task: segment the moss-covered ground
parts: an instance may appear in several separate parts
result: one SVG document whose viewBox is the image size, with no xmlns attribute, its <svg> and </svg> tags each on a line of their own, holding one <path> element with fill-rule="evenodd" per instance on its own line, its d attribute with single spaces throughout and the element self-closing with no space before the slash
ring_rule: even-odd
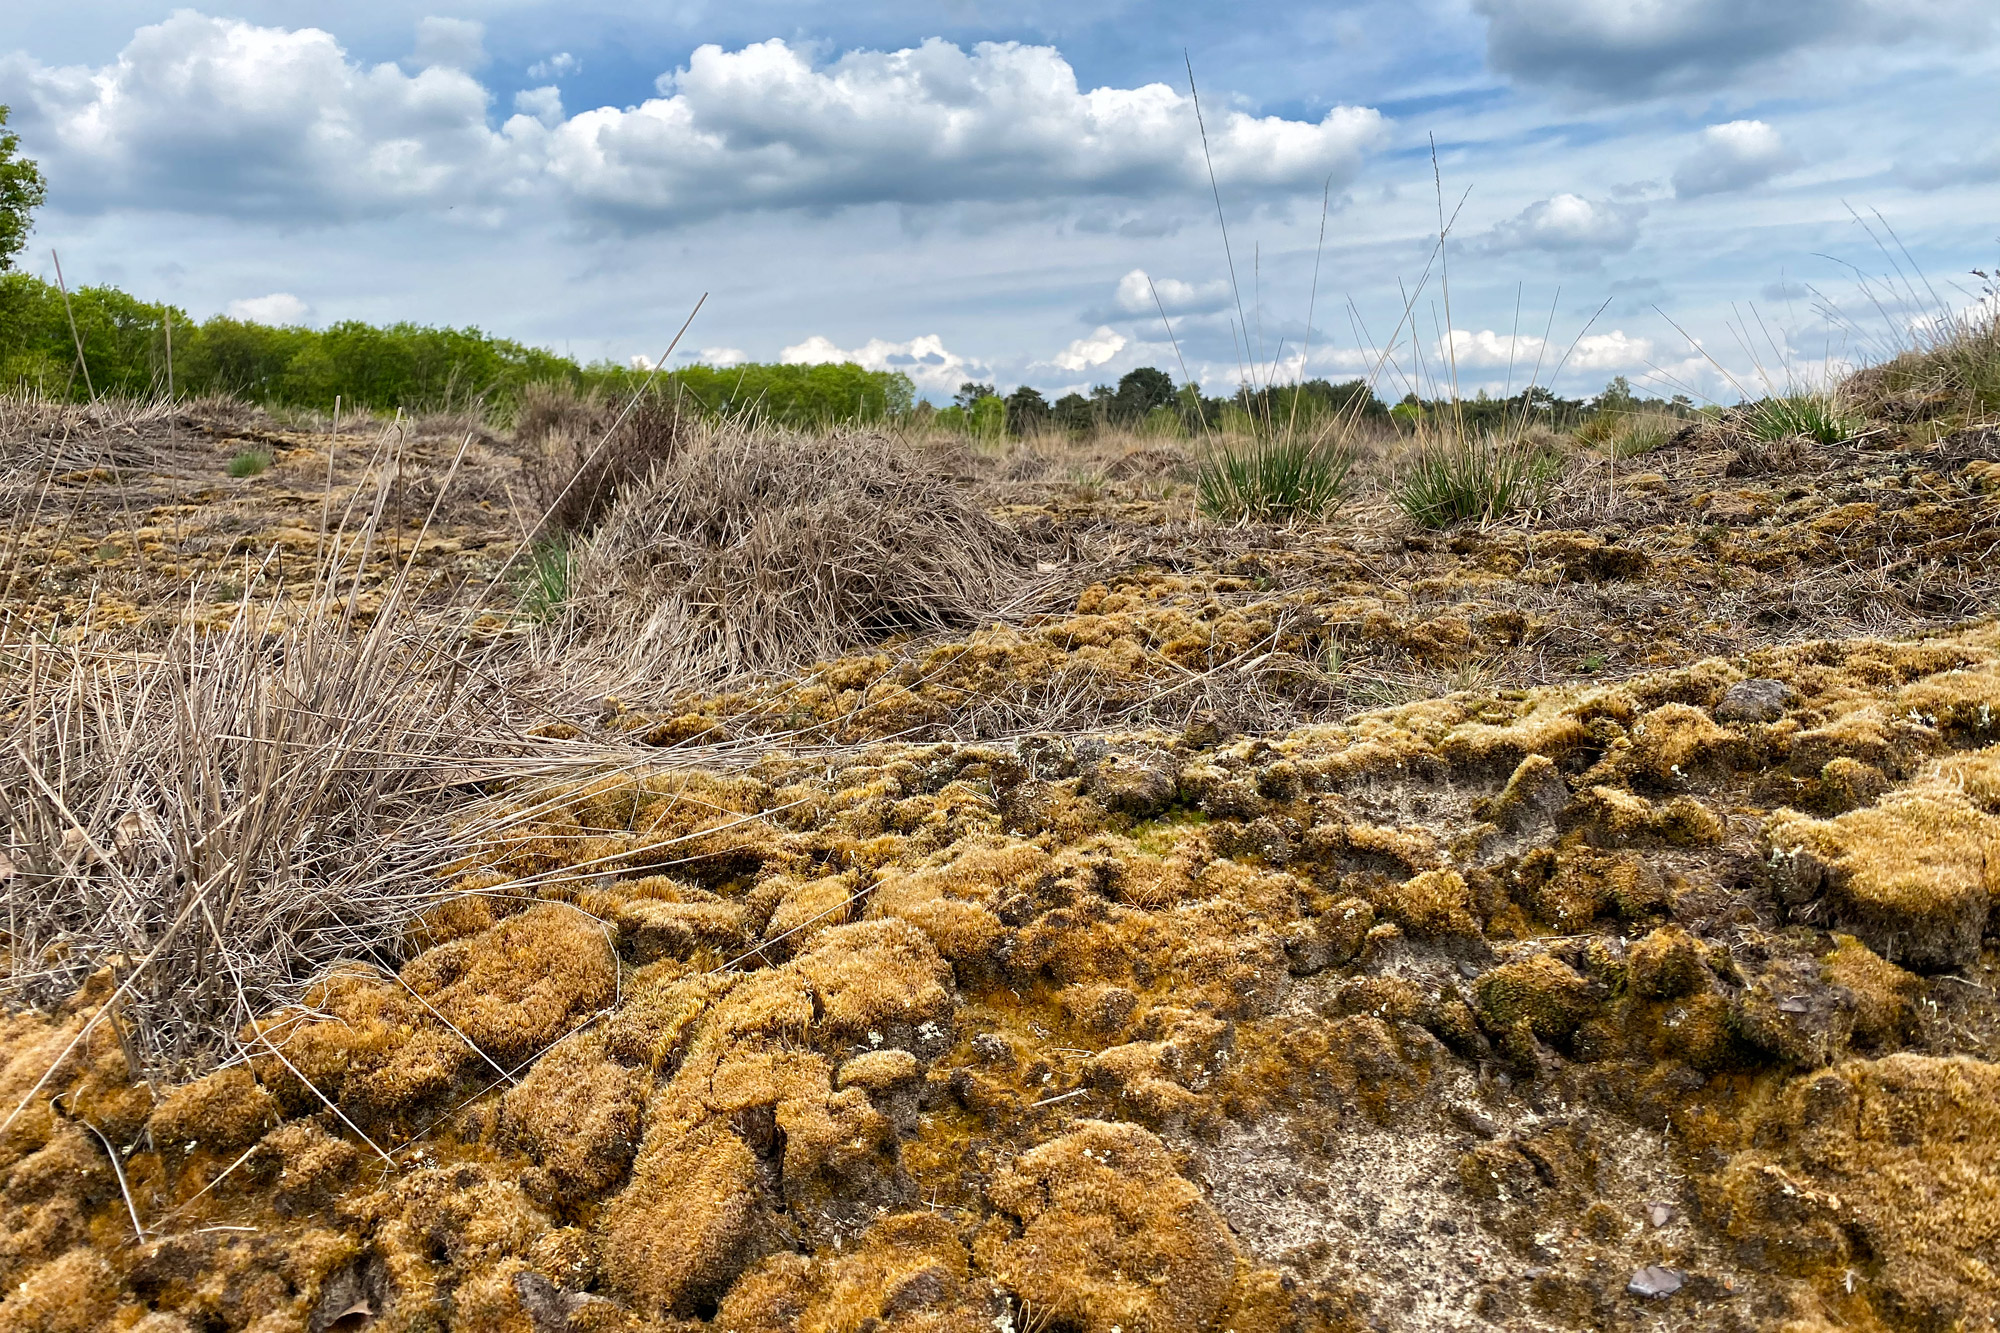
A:
<svg viewBox="0 0 2000 1333">
<path fill-rule="evenodd" d="M 1197 523 L 1171 448 L 1132 446 L 1082 485 L 1060 459 L 966 459 L 969 486 L 1048 554 L 1041 600 L 989 624 L 711 691 L 658 681 L 549 716 L 547 730 L 637 758 L 602 775 L 487 794 L 514 811 L 407 927 L 400 956 L 340 965 L 240 1036 L 243 1057 L 180 1087 L 138 1080 L 104 1023 L 26 1097 L 112 990 L 109 971 L 63 1002 L 0 1017 L 0 1114 L 28 1100 L 0 1141 L 0 1325 L 27 1330 L 637 1330 L 1198 1333 L 1339 1329 L 1976 1329 L 2000 1317 L 2000 625 L 2000 434 L 1916 424 L 1833 445 L 1758 451 L 1704 427 L 1637 461 L 1581 456 L 1538 516 L 1439 534 L 1416 531 L 1366 497 L 1325 527 L 1228 529 Z M 168 624 L 205 611 L 152 593 L 200 571 L 242 593 L 284 558 L 314 559 L 326 496 L 426 509 L 459 441 L 423 440 L 392 479 L 330 441 L 220 426 L 175 442 L 176 470 L 66 479 L 0 549 L 10 615 L 54 634 L 97 616 Z M 418 553 L 439 600 L 485 586 L 521 535 L 498 442 L 472 460 Z M 247 438 L 275 451 L 271 470 L 232 480 L 223 468 Z"/>
</svg>

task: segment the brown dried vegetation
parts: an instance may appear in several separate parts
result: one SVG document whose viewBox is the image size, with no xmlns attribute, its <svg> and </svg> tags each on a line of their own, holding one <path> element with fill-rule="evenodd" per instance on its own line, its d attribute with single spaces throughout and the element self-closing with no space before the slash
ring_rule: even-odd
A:
<svg viewBox="0 0 2000 1333">
<path fill-rule="evenodd" d="M 138 963 L 75 930 L 64 955 L 8 925 L 20 1001 L 0 1020 L 0 1325 L 187 1333 L 191 1330 L 1209 1333 L 1229 1329 L 1980 1328 L 2000 1314 L 2000 493 L 1981 488 L 1993 435 L 1891 432 L 1755 458 L 1724 426 L 1647 455 L 1658 474 L 1576 461 L 1538 522 L 1425 537 L 1353 505 L 1336 527 L 1221 532 L 1191 524 L 1155 468 L 1088 497 L 1018 459 L 968 460 L 977 483 L 843 435 L 828 456 L 872 451 L 979 575 L 820 578 L 829 541 L 861 511 L 789 544 L 755 625 L 827 619 L 804 637 L 700 618 L 685 588 L 700 501 L 748 532 L 753 502 L 657 471 L 595 521 L 601 572 L 727 685 L 642 680 L 624 702 L 551 686 L 546 644 L 508 626 L 474 591 L 490 581 L 523 529 L 502 513 L 519 465 L 482 459 L 501 508 L 439 508 L 442 527 L 400 530 L 421 597 L 491 617 L 456 621 L 541 746 L 534 767 L 464 769 L 450 786 L 459 821 L 430 889 L 215 1036 L 201 1077 L 169 1078 L 121 996 Z M 21 519 L 0 551 L 9 614 L 60 636 L 104 630 L 46 521 Z M 245 489 L 290 486 L 328 465 L 325 437 L 283 437 L 275 467 L 172 502 L 189 532 L 257 515 Z M 243 421 L 147 453 L 151 419 L 97 448 L 133 477 L 145 457 L 224 459 Z M 154 584 L 106 556 L 145 636 Z M 66 519 L 93 544 L 162 515 Z M 193 537 L 148 555 L 224 567 Z M 1015 557 L 1031 547 L 1069 564 L 1040 575 Z"/>
</svg>

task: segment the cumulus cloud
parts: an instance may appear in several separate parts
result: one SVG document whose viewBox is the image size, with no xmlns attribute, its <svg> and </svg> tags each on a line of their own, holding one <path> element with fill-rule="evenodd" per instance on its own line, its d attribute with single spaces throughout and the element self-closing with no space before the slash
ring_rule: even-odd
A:
<svg viewBox="0 0 2000 1333">
<path fill-rule="evenodd" d="M 546 126 L 555 126 L 563 120 L 563 111 L 559 87 L 549 85 L 518 91 L 513 99 L 517 113 L 531 117 Z"/>
<path fill-rule="evenodd" d="M 1144 269 L 1134 269 L 1121 278 L 1114 292 L 1113 307 L 1118 314 L 1129 316 L 1157 316 L 1163 306 L 1167 315 L 1212 313 L 1229 305 L 1231 293 L 1228 282 L 1220 279 L 1198 284 L 1171 278 L 1151 278 Z"/>
<path fill-rule="evenodd" d="M 548 137 L 548 172 L 576 197 L 606 211 L 644 219 L 682 217 L 745 207 L 821 207 L 880 202 L 920 205 L 971 200 L 1099 196 L 1149 197 L 1206 187 L 1190 99 L 1166 85 L 1081 91 L 1071 67 L 1054 48 L 983 42 L 968 52 L 940 39 L 895 52 L 855 51 L 817 69 L 806 51 L 775 39 L 730 52 L 712 44 L 696 49 L 687 67 L 661 79 L 662 96 L 629 109 L 601 108 L 574 116 Z M 1225 186 L 1252 192 L 1351 179 L 1384 128 L 1379 112 L 1337 106 L 1316 123 L 1226 111 L 1209 133 L 1218 177 Z"/>
<path fill-rule="evenodd" d="M 951 395 L 964 381 L 990 379 L 990 369 L 984 363 L 966 358 L 946 348 L 938 335 L 924 335 L 906 342 L 893 342 L 874 337 L 860 348 L 844 349 L 822 335 L 815 335 L 800 343 L 782 348 L 779 359 L 786 364 L 856 363 L 869 370 L 901 372 L 910 378 L 920 395 Z"/>
<path fill-rule="evenodd" d="M 288 292 L 277 292 L 261 296 L 234 300 L 226 304 L 224 312 L 229 318 L 253 323 L 276 326 L 290 326 L 304 324 L 311 310 L 305 301 Z"/>
<path fill-rule="evenodd" d="M 1459 369 L 1486 370 L 1513 367 L 1521 384 L 1538 369 L 1543 378 L 1555 373 L 1559 365 L 1564 373 L 1575 372 L 1629 371 L 1646 367 L 1654 360 L 1655 348 L 1651 339 L 1627 335 L 1623 330 L 1583 336 L 1572 344 L 1563 340 L 1547 340 L 1535 335 L 1503 335 L 1491 330 L 1452 329 L 1447 347 L 1445 339 L 1439 339 L 1438 354 L 1441 359 L 1450 355 Z"/>
<path fill-rule="evenodd" d="M 478 21 L 438 17 L 426 17 L 418 21 L 413 62 L 420 67 L 436 67 L 472 71 L 480 68 L 488 62 L 483 45 L 484 25 Z"/>
<path fill-rule="evenodd" d="M 1538 250 L 1560 253 L 1604 254 L 1628 250 L 1637 242 L 1639 226 L 1647 211 L 1643 203 L 1588 199 L 1565 192 L 1530 205 L 1514 217 L 1498 223 L 1481 239 L 1485 248 L 1492 253 Z"/>
<path fill-rule="evenodd" d="M 281 30 L 180 11 L 161 23 L 141 28 L 113 63 L 99 68 L 50 68 L 21 55 L 0 58 L 0 87 L 8 88 L 18 127 L 32 140 L 68 206 L 80 209 L 134 203 L 232 215 L 348 217 L 454 201 L 486 186 L 505 143 L 486 126 L 487 90 L 461 69 L 433 65 L 411 76 L 392 63 L 366 67 L 350 61 L 332 35 L 316 29 Z"/>
<path fill-rule="evenodd" d="M 236 215 L 277 210 L 355 214 L 544 199 L 632 227 L 659 226 L 751 209 L 825 209 L 864 204 L 926 205 L 1003 200 L 1159 199 L 1205 192 L 1207 179 L 1189 97 L 1163 84 L 1083 90 L 1056 48 L 991 42 L 966 50 L 938 39 L 904 51 L 854 51 L 817 65 L 809 49 L 773 39 L 732 52 L 707 44 L 659 82 L 660 95 L 629 108 L 601 107 L 563 118 L 559 99 L 535 88 L 498 129 L 488 123 L 489 91 L 467 71 L 480 58 L 476 23 L 424 20 L 417 73 L 354 61 L 326 31 L 270 28 L 183 11 L 141 30 L 109 66 L 50 68 L 22 54 L 0 59 L 0 81 L 74 207 L 130 201 Z M 1217 179 L 1241 197 L 1348 183 L 1385 130 L 1376 110 L 1341 106 L 1313 122 L 1227 110 L 1209 119 Z"/>
<path fill-rule="evenodd" d="M 1725 85 L 1742 68 L 1810 46 L 1871 41 L 1897 41 L 1923 34 L 1952 33 L 1960 40 L 1990 32 L 1995 22 L 1989 0 L 1820 0 L 1808 6 L 1793 0 L 1474 0 L 1474 8 L 1488 19 L 1488 64 L 1523 82 L 1551 84 L 1612 97 L 1646 96 L 1671 89 Z"/>
<path fill-rule="evenodd" d="M 1129 339 L 1106 326 L 1100 326 L 1088 336 L 1074 340 L 1044 364 L 1072 373 L 1086 370 L 1109 363 L 1128 345 Z"/>
<path fill-rule="evenodd" d="M 1797 156 L 1785 145 L 1778 131 L 1761 120 L 1739 120 L 1707 127 L 1701 134 L 1696 150 L 1681 163 L 1672 177 L 1676 197 L 1687 198 L 1752 188 L 1798 165 Z"/>
<path fill-rule="evenodd" d="M 580 72 L 582 67 L 581 62 L 568 51 L 554 54 L 528 67 L 526 73 L 529 78 L 540 80 L 555 80 Z"/>
</svg>

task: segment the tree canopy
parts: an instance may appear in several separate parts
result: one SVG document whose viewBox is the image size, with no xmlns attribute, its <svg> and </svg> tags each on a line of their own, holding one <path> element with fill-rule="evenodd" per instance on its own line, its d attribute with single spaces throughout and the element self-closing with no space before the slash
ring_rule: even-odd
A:
<svg viewBox="0 0 2000 1333">
<path fill-rule="evenodd" d="M 7 271 L 24 246 L 32 224 L 32 213 L 46 200 L 46 181 L 34 160 L 18 156 L 19 136 L 6 129 L 10 108 L 0 104 L 0 272 Z"/>
</svg>

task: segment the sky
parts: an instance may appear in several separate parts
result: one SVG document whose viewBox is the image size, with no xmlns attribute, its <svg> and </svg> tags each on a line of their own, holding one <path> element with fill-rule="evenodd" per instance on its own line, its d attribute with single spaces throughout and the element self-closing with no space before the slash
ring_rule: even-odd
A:
<svg viewBox="0 0 2000 1333">
<path fill-rule="evenodd" d="M 852 360 L 909 374 L 922 395 L 943 402 L 966 380 L 1063 393 L 1151 364 L 1218 394 L 1246 380 L 1371 377 L 1382 394 L 1515 391 L 1530 380 L 1581 396 L 1621 374 L 1645 392 L 1719 401 L 1791 388 L 1895 349 L 1981 295 L 1970 269 L 2000 265 L 2000 7 L 1987 0 L 1431 0 L 1202 4 L 1096 0 L 831 4 L 494 0 L 411 7 L 364 0 L 165 5 L 136 0 L 15 0 L 0 13 L 0 102 L 51 185 L 23 268 L 109 285 L 190 311 L 317 326 L 344 319 L 468 325 L 586 359 L 656 362 L 698 298 L 708 296 L 673 362 Z"/>
</svg>

